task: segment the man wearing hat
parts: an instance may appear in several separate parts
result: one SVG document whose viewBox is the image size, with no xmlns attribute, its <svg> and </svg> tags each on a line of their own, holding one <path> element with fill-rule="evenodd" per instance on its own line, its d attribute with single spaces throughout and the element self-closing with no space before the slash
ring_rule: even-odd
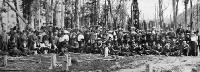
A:
<svg viewBox="0 0 200 72">
<path fill-rule="evenodd" d="M 67 30 L 63 30 L 65 31 L 62 31 L 61 37 L 59 39 L 58 48 L 60 53 L 63 53 L 65 50 L 68 50 L 69 46 L 68 47 L 69 43 L 68 45 L 69 41 L 69 34 L 68 36 L 69 32 Z M 67 48 L 68 49 L 66 49 L 66 48 Z"/>
<path fill-rule="evenodd" d="M 197 56 L 198 52 L 197 49 L 198 37 L 193 31 L 191 35 L 191 40 L 190 44 L 191 52 L 193 56 Z"/>
<path fill-rule="evenodd" d="M 60 56 L 62 56 L 66 53 L 69 52 L 69 48 L 70 48 L 69 42 L 65 40 L 66 41 L 64 41 L 60 43 L 59 43 L 58 47 L 59 45 L 59 52 Z"/>
<path fill-rule="evenodd" d="M 84 43 L 84 35 L 81 33 L 79 33 L 77 38 L 79 39 L 77 39 L 79 44 L 80 46 L 83 41 Z"/>
<path fill-rule="evenodd" d="M 59 37 L 59 42 L 62 42 L 66 40 L 67 41 L 69 41 L 69 34 L 68 36 L 69 32 L 66 30 L 64 30 L 60 38 Z"/>
</svg>

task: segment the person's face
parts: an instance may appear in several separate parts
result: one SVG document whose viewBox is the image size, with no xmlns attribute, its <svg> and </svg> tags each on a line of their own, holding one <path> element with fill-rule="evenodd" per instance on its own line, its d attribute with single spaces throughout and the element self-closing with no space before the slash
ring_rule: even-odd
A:
<svg viewBox="0 0 200 72">
<path fill-rule="evenodd" d="M 169 43 L 166 47 L 168 50 L 170 48 L 170 44 Z"/>
<path fill-rule="evenodd" d="M 58 33 L 58 31 L 55 31 L 54 34 L 57 35 Z"/>
<path fill-rule="evenodd" d="M 88 40 L 88 43 L 92 41 L 90 40 Z"/>
<path fill-rule="evenodd" d="M 183 41 L 183 45 L 186 45 L 188 43 L 184 42 Z"/>
<path fill-rule="evenodd" d="M 99 43 L 101 43 L 100 39 L 98 42 Z"/>
<path fill-rule="evenodd" d="M 23 42 L 23 45 L 26 46 L 27 44 L 27 42 Z"/>
<path fill-rule="evenodd" d="M 50 36 L 53 36 L 53 33 L 50 33 Z"/>
<path fill-rule="evenodd" d="M 145 35 L 144 40 L 146 40 L 146 36 Z"/>
<path fill-rule="evenodd" d="M 157 45 L 159 49 L 161 45 L 159 44 L 157 44 Z"/>
<path fill-rule="evenodd" d="M 14 47 L 15 50 L 17 50 L 17 47 Z"/>
<path fill-rule="evenodd" d="M 47 40 L 44 41 L 45 44 L 49 44 L 49 41 Z"/>
<path fill-rule="evenodd" d="M 104 47 L 107 45 L 103 44 L 103 48 Z"/>
<path fill-rule="evenodd" d="M 97 47 L 97 44 L 95 42 L 95 47 Z"/>
<path fill-rule="evenodd" d="M 18 31 L 16 30 L 12 31 L 16 33 Z"/>
<path fill-rule="evenodd" d="M 189 37 L 189 35 L 186 35 L 186 37 Z"/>
<path fill-rule="evenodd" d="M 173 39 L 173 42 L 176 42 L 176 39 Z"/>
<path fill-rule="evenodd" d="M 148 43 L 146 43 L 146 46 L 148 46 Z"/>
<path fill-rule="evenodd" d="M 169 39 L 169 37 L 168 35 L 166 39 Z"/>
<path fill-rule="evenodd" d="M 127 41 L 130 41 L 130 38 L 127 38 Z"/>
<path fill-rule="evenodd" d="M 139 45 L 139 49 L 140 48 L 143 46 Z"/>
<path fill-rule="evenodd" d="M 154 43 L 153 41 L 153 45 L 156 45 L 155 41 Z"/>
<path fill-rule="evenodd" d="M 52 44 L 56 44 L 56 41 L 54 40 L 52 40 Z"/>
</svg>

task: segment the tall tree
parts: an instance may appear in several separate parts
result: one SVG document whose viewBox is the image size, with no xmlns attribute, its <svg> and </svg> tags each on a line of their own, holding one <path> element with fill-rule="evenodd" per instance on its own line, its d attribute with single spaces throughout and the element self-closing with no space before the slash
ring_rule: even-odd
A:
<svg viewBox="0 0 200 72">
<path fill-rule="evenodd" d="M 110 0 L 106 0 L 108 1 L 109 8 L 111 19 L 110 23 L 111 29 L 112 31 L 113 29 L 113 21 L 112 23 L 113 19 L 112 21 L 113 17 L 114 19 L 113 15 L 111 2 Z"/>
<path fill-rule="evenodd" d="M 192 33 L 193 27 L 193 9 L 192 11 L 191 9 L 190 21 L 190 30 Z M 192 4 L 193 6 L 192 0 L 190 0 L 190 4 L 192 10 L 193 7 Z"/>
<path fill-rule="evenodd" d="M 176 29 L 178 25 L 177 24 L 177 18 L 178 12 L 179 0 L 172 0 L 173 10 L 173 19 L 174 29 Z"/>
<path fill-rule="evenodd" d="M 16 17 L 16 19 L 18 28 L 20 28 L 19 21 L 17 13 L 16 14 L 17 19 Z M 17 6 L 18 8 L 17 4 L 17 0 L 14 0 L 14 5 L 16 10 L 18 10 L 18 9 Z"/>
<path fill-rule="evenodd" d="M 132 24 L 134 25 L 136 29 L 139 29 L 139 13 L 138 0 L 132 0 L 132 2 L 131 7 L 132 5 L 131 9 L 132 7 L 131 13 L 132 11 L 131 20 Z"/>
<path fill-rule="evenodd" d="M 163 22 L 163 0 L 159 0 L 159 21 L 160 27 L 159 25 L 160 28 L 159 29 L 163 28 L 164 27 Z"/>
<path fill-rule="evenodd" d="M 199 30 L 199 4 L 200 0 L 197 0 L 197 6 L 196 4 L 197 8 L 196 6 L 197 10 L 197 18 L 196 29 Z"/>
<path fill-rule="evenodd" d="M 74 26 L 79 28 L 79 14 L 78 16 L 79 12 L 79 0 L 75 0 L 75 14 L 74 15 L 75 19 L 74 17 L 75 25 L 77 26 Z"/>
<path fill-rule="evenodd" d="M 184 1 L 185 9 L 185 27 L 187 27 L 187 11 L 188 1 L 190 0 L 186 0 Z"/>
<path fill-rule="evenodd" d="M 28 24 L 30 24 L 31 12 L 31 8 L 32 2 L 35 0 L 22 0 L 22 6 L 21 6 L 23 10 L 23 17 L 28 20 Z"/>
</svg>

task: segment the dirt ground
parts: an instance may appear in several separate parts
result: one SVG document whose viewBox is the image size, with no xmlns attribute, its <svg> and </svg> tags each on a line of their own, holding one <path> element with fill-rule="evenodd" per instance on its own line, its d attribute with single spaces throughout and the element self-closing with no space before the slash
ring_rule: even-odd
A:
<svg viewBox="0 0 200 72">
<path fill-rule="evenodd" d="M 71 72 L 200 72 L 200 57 L 175 57 L 157 56 L 132 56 L 128 57 L 118 56 L 110 56 L 106 58 L 105 59 L 102 55 L 94 54 L 77 54 L 71 53 L 70 56 L 72 59 L 72 66 L 69 67 L 70 71 Z M 60 65 L 51 70 L 49 69 L 50 65 L 50 56 L 52 55 L 48 54 L 50 55 L 39 55 L 23 57 L 18 57 L 12 58 L 14 57 L 9 57 L 8 61 L 8 65 L 5 67 L 0 68 L 0 72 L 62 72 L 62 66 Z M 59 56 L 57 56 L 57 58 L 58 62 L 62 62 L 63 57 Z"/>
</svg>

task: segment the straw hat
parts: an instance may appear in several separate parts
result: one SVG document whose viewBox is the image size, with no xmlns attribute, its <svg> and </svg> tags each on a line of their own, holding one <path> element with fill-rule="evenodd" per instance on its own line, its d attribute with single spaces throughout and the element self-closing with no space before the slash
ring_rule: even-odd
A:
<svg viewBox="0 0 200 72">
<path fill-rule="evenodd" d="M 69 31 L 65 30 L 64 29 L 63 33 L 66 34 L 71 33 Z"/>
</svg>

